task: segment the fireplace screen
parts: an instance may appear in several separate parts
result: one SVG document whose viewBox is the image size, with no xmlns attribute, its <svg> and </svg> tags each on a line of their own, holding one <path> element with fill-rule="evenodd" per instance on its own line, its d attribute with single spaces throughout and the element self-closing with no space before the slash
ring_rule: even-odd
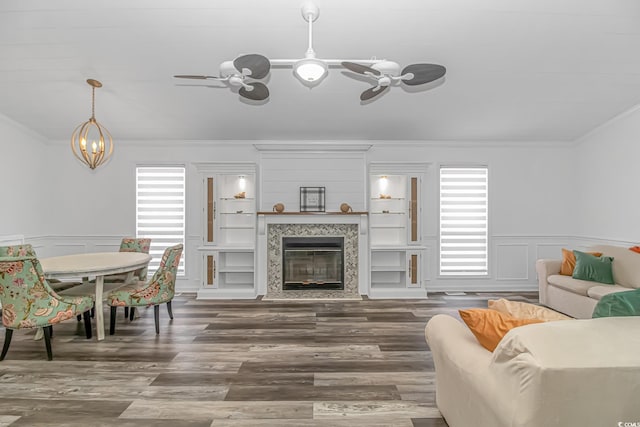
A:
<svg viewBox="0 0 640 427">
<path fill-rule="evenodd" d="M 283 290 L 320 289 L 344 289 L 344 253 L 343 249 L 344 237 L 283 237 Z"/>
</svg>

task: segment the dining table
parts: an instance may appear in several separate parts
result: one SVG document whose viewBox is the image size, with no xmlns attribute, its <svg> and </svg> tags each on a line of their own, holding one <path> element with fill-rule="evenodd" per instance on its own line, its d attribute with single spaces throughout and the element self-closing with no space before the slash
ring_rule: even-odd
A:
<svg viewBox="0 0 640 427">
<path fill-rule="evenodd" d="M 151 255 L 137 252 L 105 252 L 101 253 L 85 253 L 43 258 L 39 260 L 46 279 L 58 279 L 82 277 L 86 278 L 95 277 L 95 281 L 83 281 L 83 286 L 90 286 L 95 293 L 95 302 L 96 308 L 95 312 L 96 334 L 98 342 L 105 339 L 104 324 L 104 314 L 102 304 L 104 297 L 104 277 L 108 275 L 127 273 L 125 281 L 120 283 L 124 285 L 130 283 L 134 278 L 134 271 L 146 267 L 152 259 Z"/>
</svg>

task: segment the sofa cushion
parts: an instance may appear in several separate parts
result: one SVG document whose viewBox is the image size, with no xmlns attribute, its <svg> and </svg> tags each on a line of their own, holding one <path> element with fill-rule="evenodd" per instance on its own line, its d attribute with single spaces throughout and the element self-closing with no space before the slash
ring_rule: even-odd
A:
<svg viewBox="0 0 640 427">
<path fill-rule="evenodd" d="M 614 261 L 612 266 L 613 274 L 613 278 L 615 283 L 628 288 L 640 288 L 640 254 L 629 250 L 627 247 L 623 247 L 606 245 L 599 245 L 588 249 L 595 251 L 602 252 L 604 256 L 614 257 Z"/>
<path fill-rule="evenodd" d="M 492 309 L 511 316 L 517 319 L 537 319 L 546 321 L 569 320 L 572 318 L 548 308 L 528 303 L 517 301 L 512 301 L 505 299 L 500 299 L 496 300 L 488 300 L 488 308 Z"/>
<path fill-rule="evenodd" d="M 625 316 L 640 316 L 640 289 L 635 290 L 613 293 L 605 296 L 599 301 L 594 310 L 592 317 L 595 318 L 602 317 Z"/>
<path fill-rule="evenodd" d="M 560 274 L 563 275 L 572 276 L 576 265 L 576 257 L 572 250 L 562 248 L 562 261 L 561 265 Z M 586 252 L 597 257 L 601 256 L 603 254 L 599 252 Z"/>
<path fill-rule="evenodd" d="M 543 322 L 542 320 L 534 319 L 516 319 L 510 316 L 491 309 L 470 309 L 466 310 L 458 310 L 462 319 L 469 328 L 480 344 L 489 351 L 493 351 L 499 343 L 502 338 L 513 328 L 530 324 Z"/>
<path fill-rule="evenodd" d="M 589 297 L 594 299 L 599 300 L 606 295 L 613 293 L 622 292 L 630 289 L 619 285 L 597 285 L 588 289 L 587 293 Z"/>
<path fill-rule="evenodd" d="M 579 251 L 574 251 L 576 258 L 576 265 L 572 277 L 578 279 L 592 281 L 607 284 L 614 284 L 612 268 L 613 258 L 606 256 L 597 257 L 587 253 Z"/>
<path fill-rule="evenodd" d="M 570 292 L 585 296 L 588 296 L 588 291 L 591 287 L 599 285 L 595 282 L 582 280 L 572 278 L 572 277 L 560 275 L 552 275 L 547 278 L 549 284 Z"/>
</svg>

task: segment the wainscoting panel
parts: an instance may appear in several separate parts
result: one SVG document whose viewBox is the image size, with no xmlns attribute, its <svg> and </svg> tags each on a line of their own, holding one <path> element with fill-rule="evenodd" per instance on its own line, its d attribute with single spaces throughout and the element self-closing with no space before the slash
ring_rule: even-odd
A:
<svg viewBox="0 0 640 427">
<path fill-rule="evenodd" d="M 561 259 L 561 248 L 586 249 L 595 244 L 609 244 L 618 246 L 629 247 L 639 243 L 635 242 L 571 236 L 495 236 L 491 238 L 490 263 L 492 269 L 488 277 L 478 278 L 461 277 L 455 278 L 438 276 L 438 253 L 437 238 L 433 236 L 422 236 L 426 248 L 422 265 L 424 269 L 423 278 L 427 292 L 460 291 L 537 291 L 537 279 L 535 269 L 535 261 L 540 258 Z M 75 253 L 117 251 L 122 236 L 25 236 L 24 241 L 33 245 L 39 257 L 48 257 Z M 190 235 L 186 237 L 185 258 L 185 276 L 177 279 L 176 292 L 196 292 L 203 282 L 203 258 L 197 251 L 197 247 L 202 244 L 202 236 Z M 2 241 L 8 244 L 20 241 L 21 236 L 2 236 Z"/>
<path fill-rule="evenodd" d="M 495 254 L 495 260 L 496 280 L 523 280 L 525 281 L 529 279 L 529 245 L 525 243 L 504 243 L 496 245 Z"/>
<path fill-rule="evenodd" d="M 562 248 L 566 248 L 569 247 L 565 244 L 555 243 L 542 243 L 537 245 L 536 246 L 536 259 L 557 259 L 561 258 L 562 254 Z"/>
<path fill-rule="evenodd" d="M 428 276 L 427 291 L 432 292 L 463 291 L 461 292 L 488 291 L 536 291 L 538 286 L 535 265 L 536 260 L 540 258 L 561 259 L 561 247 L 575 247 L 574 238 L 570 236 L 492 236 L 490 240 L 489 260 L 491 268 L 488 277 L 445 277 L 439 275 L 437 241 L 433 238 L 429 258 L 428 265 L 432 266 L 432 275 Z"/>
<path fill-rule="evenodd" d="M 0 238 L 0 246 L 9 246 L 16 245 L 24 243 L 24 236 L 22 235 L 1 235 Z"/>
</svg>

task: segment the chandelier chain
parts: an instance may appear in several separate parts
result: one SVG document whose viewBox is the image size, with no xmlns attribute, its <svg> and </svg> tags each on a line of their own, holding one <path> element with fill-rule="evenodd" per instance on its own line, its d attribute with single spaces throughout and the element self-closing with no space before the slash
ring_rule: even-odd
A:
<svg viewBox="0 0 640 427">
<path fill-rule="evenodd" d="M 96 87 L 92 86 L 92 114 L 91 118 L 94 119 L 95 119 L 95 88 Z"/>
</svg>

